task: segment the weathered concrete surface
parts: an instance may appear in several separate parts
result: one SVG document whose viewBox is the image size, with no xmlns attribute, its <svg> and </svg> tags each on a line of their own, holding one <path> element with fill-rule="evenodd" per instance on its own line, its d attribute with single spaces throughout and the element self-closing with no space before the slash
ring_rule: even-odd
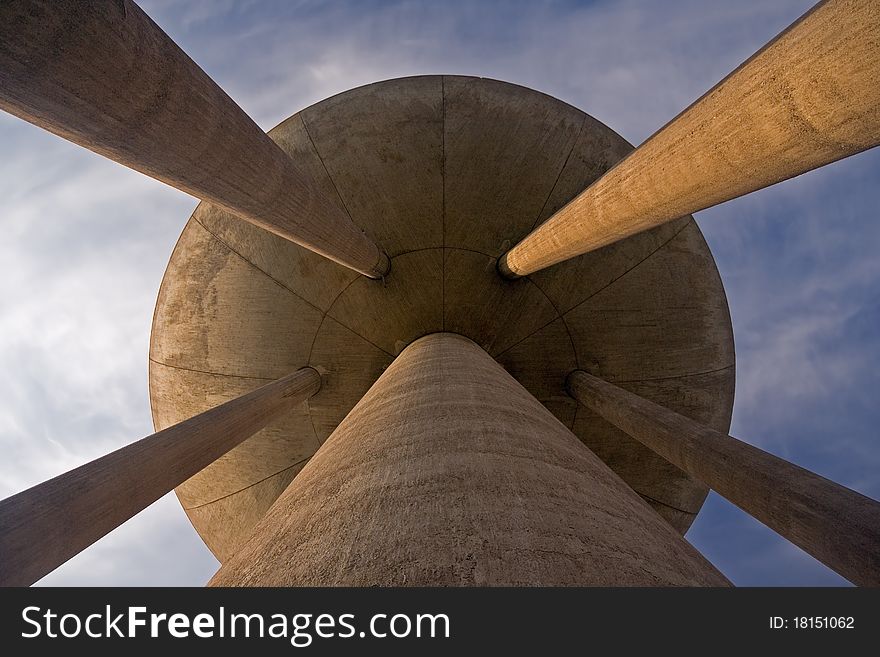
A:
<svg viewBox="0 0 880 657">
<path fill-rule="evenodd" d="M 357 227 L 329 193 L 296 164 L 131 0 L 32 0 L 0 3 L 0 108 L 36 125 L 202 199 L 210 201 L 263 228 L 376 279 L 387 272 L 389 262 L 383 251 Z"/>
<path fill-rule="evenodd" d="M 568 389 L 574 398 L 676 466 L 707 484 L 714 490 L 855 584 L 880 587 L 880 503 L 723 433 L 712 429 L 585 372 L 576 370 L 568 377 Z"/>
<path fill-rule="evenodd" d="M 647 396 L 723 431 L 728 430 L 734 383 L 732 334 L 723 289 L 709 251 L 692 219 L 684 218 L 517 281 L 502 280 L 495 267 L 498 255 L 633 148 L 613 131 L 578 110 L 537 92 L 492 80 L 451 76 L 425 76 L 377 83 L 333 97 L 287 119 L 269 134 L 340 206 L 345 205 L 393 258 L 392 273 L 382 286 L 209 205 L 201 204 L 183 233 L 168 268 L 157 305 L 151 347 L 151 384 L 156 428 L 190 416 L 261 381 L 270 380 L 305 362 L 323 372 L 322 390 L 282 423 L 247 442 L 178 489 L 184 507 L 213 552 L 223 561 L 265 512 L 290 469 L 301 467 L 407 344 L 424 335 L 445 330 L 466 335 L 499 360 L 521 383 L 684 533 L 708 489 L 573 401 L 564 389 L 566 375 L 581 368 L 618 382 L 650 380 Z M 418 184 L 400 184 L 406 170 Z"/>
<path fill-rule="evenodd" d="M 303 111 L 299 117 L 337 188 L 341 198 L 356 224 L 368 229 L 392 256 L 439 244 L 443 236 L 442 183 L 443 113 L 442 76 L 413 77 L 407 85 L 369 85 L 334 96 Z M 423 157 L 430 152 L 434 157 Z"/>
<path fill-rule="evenodd" d="M 308 398 L 320 388 L 321 378 L 313 368 L 304 368 L 239 397 L 4 500 L 0 504 L 0 586 L 27 586 L 56 568 L 268 424 Z"/>
<path fill-rule="evenodd" d="M 633 492 L 542 405 L 469 338 L 441 332 L 422 338 L 405 349 L 339 426 L 260 522 L 251 538 L 211 579 L 213 585 L 283 586 L 346 585 L 728 585 L 725 578 Z"/>
<path fill-rule="evenodd" d="M 220 561 L 225 560 L 252 530 L 257 520 L 266 511 L 320 444 L 313 429 L 307 401 L 298 405 L 179 485 L 177 491 L 180 502 L 193 525 L 200 534 L 211 537 L 205 542 Z M 186 419 L 203 408 L 210 408 L 226 400 L 235 398 L 268 383 L 265 379 L 223 376 L 170 367 L 151 361 L 152 395 L 157 426 L 171 426 Z"/>
<path fill-rule="evenodd" d="M 588 447 L 607 463 L 616 464 L 615 471 L 653 506 L 657 512 L 683 531 L 691 524 L 706 498 L 709 489 L 703 485 L 694 485 L 694 478 L 612 424 L 586 406 L 580 404 L 577 408 L 573 431 L 577 434 L 583 436 Z M 730 427 L 731 410 L 713 402 L 733 395 L 733 368 L 728 368 L 715 372 L 658 380 L 619 382 L 619 386 L 707 426 L 726 432 Z"/>
<path fill-rule="evenodd" d="M 473 250 L 497 257 L 532 227 L 577 141 L 585 122 L 584 113 L 552 97 L 499 81 L 444 75 L 445 139 L 444 147 L 445 195 L 445 246 Z"/>
<path fill-rule="evenodd" d="M 504 256 L 498 266 L 510 277 L 526 275 L 672 220 L 787 179 L 880 144 L 880 4 L 875 0 L 830 0 L 819 4 L 648 140 L 621 163 L 592 184 Z"/>
</svg>

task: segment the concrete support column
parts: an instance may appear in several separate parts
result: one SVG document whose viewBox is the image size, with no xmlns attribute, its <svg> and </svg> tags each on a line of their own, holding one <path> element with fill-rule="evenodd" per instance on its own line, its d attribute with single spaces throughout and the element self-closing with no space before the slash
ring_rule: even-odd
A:
<svg viewBox="0 0 880 657">
<path fill-rule="evenodd" d="M 499 270 L 507 277 L 523 276 L 653 227 L 787 179 L 880 144 L 880 2 L 874 0 L 826 0 L 806 14 L 520 242 L 499 261 Z"/>
<path fill-rule="evenodd" d="M 258 431 L 318 391 L 321 384 L 320 375 L 309 366 L 242 396 L 120 449 L 0 502 L 0 586 L 27 586 L 53 570 Z"/>
<path fill-rule="evenodd" d="M 220 568 L 210 584 L 263 586 L 324 585 L 724 585 L 729 582 L 481 348 L 465 337 L 441 332 L 420 339 L 408 346 L 380 377 L 261 520 L 250 541 Z"/>
<path fill-rule="evenodd" d="M 715 491 L 855 584 L 871 586 L 880 586 L 880 503 L 725 434 L 718 432 L 582 371 L 575 371 L 568 378 L 569 393 L 581 403 Z"/>
<path fill-rule="evenodd" d="M 389 259 L 290 159 L 135 3 L 128 0 L 4 0 L 0 5 L 0 108 L 62 137 L 223 208 L 263 228 L 375 279 L 388 273 Z"/>
</svg>

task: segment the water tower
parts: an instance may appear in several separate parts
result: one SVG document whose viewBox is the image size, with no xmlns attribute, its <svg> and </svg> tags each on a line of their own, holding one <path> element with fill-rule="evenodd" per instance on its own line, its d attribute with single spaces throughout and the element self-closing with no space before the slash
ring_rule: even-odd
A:
<svg viewBox="0 0 880 657">
<path fill-rule="evenodd" d="M 856 584 L 880 584 L 880 504 L 728 436 L 734 393 L 734 344 L 724 290 L 710 251 L 690 214 L 871 147 L 880 142 L 880 5 L 872 0 L 831 0 L 818 5 L 637 149 L 585 112 L 533 90 L 484 78 L 436 75 L 379 82 L 343 93 L 294 114 L 267 135 L 131 1 L 18 0 L 0 4 L 0 108 L 204 200 L 185 227 L 169 262 L 155 311 L 150 352 L 150 389 L 157 433 L 0 503 L 0 583 L 29 585 L 173 488 L 198 533 L 222 564 L 212 583 L 222 585 L 726 585 L 728 580 L 682 538 L 712 488 Z"/>
</svg>

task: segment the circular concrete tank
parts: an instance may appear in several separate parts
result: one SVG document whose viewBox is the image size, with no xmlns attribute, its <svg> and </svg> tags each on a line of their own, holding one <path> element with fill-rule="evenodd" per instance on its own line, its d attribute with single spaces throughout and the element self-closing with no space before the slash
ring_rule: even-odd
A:
<svg viewBox="0 0 880 657">
<path fill-rule="evenodd" d="M 154 318 L 150 358 L 151 401 L 156 429 L 164 428 L 308 364 L 323 372 L 323 389 L 304 406 L 239 446 L 178 488 L 177 495 L 196 529 L 221 562 L 231 556 L 297 473 L 394 359 L 411 341 L 442 330 L 467 336 L 484 349 L 680 532 L 686 531 L 705 499 L 706 488 L 575 402 L 563 391 L 568 372 L 580 368 L 721 431 L 728 431 L 733 400 L 734 350 L 726 298 L 712 256 L 691 216 L 518 280 L 502 280 L 494 267 L 499 256 L 629 152 L 633 147 L 603 124 L 563 102 L 519 86 L 486 79 L 454 76 L 423 76 L 376 83 L 340 94 L 293 115 L 269 134 L 391 256 L 392 271 L 385 281 L 370 280 L 204 203 L 197 208 L 181 235 L 162 284 Z"/>
</svg>

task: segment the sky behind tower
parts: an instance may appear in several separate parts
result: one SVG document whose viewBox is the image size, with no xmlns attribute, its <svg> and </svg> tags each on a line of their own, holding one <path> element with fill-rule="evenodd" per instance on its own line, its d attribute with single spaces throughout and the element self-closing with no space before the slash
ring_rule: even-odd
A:
<svg viewBox="0 0 880 657">
<path fill-rule="evenodd" d="M 425 2 L 241 0 L 140 0 L 140 6 L 266 130 L 308 105 L 355 86 L 404 75 L 442 73 L 492 77 L 538 89 L 583 109 L 637 145 L 809 8 L 811 0 L 524 2 Z M 6 497 L 152 432 L 146 376 L 151 314 L 165 265 L 196 200 L 5 114 L 0 114 L 0 263 L 0 454 L 0 497 Z M 737 352 L 737 390 L 731 434 L 876 499 L 880 497 L 880 444 L 877 440 L 880 380 L 880 221 L 880 148 L 698 214 L 696 218 L 715 256 L 731 308 Z M 218 566 L 170 494 L 41 581 L 53 585 L 202 585 Z M 686 537 L 737 585 L 838 585 L 845 581 L 713 493 Z"/>
</svg>

